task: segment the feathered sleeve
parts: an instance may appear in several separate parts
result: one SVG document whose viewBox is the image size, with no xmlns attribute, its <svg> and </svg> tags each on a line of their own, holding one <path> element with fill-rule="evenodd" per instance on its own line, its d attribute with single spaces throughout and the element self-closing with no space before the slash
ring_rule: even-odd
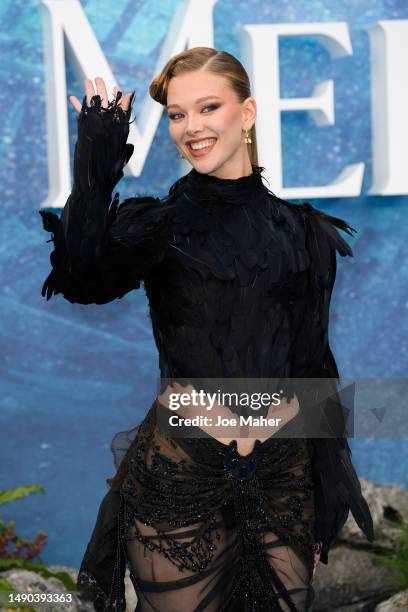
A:
<svg viewBox="0 0 408 612">
<path fill-rule="evenodd" d="M 312 469 L 314 474 L 316 512 L 315 533 L 316 541 L 323 541 L 321 561 L 327 565 L 329 551 L 346 521 L 350 510 L 356 522 L 371 543 L 374 538 L 373 521 L 368 505 L 361 492 L 361 486 L 352 463 L 352 455 L 346 434 L 346 415 L 339 393 L 339 371 L 329 343 L 329 317 L 330 303 L 335 282 L 337 265 L 337 253 L 341 256 L 353 256 L 352 249 L 337 230 L 341 229 L 350 235 L 357 231 L 343 220 L 329 215 L 315 208 L 308 203 L 297 205 L 304 229 L 302 247 L 309 263 L 304 300 L 300 302 L 302 312 L 294 312 L 297 319 L 293 356 L 293 377 L 322 379 L 318 386 L 319 390 L 313 389 L 314 398 L 310 408 L 318 410 L 319 419 L 313 418 L 314 426 L 318 423 L 329 436 L 318 438 L 315 433 L 310 439 L 313 451 Z"/>
<path fill-rule="evenodd" d="M 306 272 L 302 277 L 304 285 L 302 290 L 303 298 L 296 303 L 293 310 L 294 319 L 295 339 L 293 349 L 293 375 L 300 377 L 325 377 L 323 371 L 329 366 L 334 375 L 339 376 L 332 359 L 328 336 L 330 301 L 336 277 L 337 263 L 337 252 L 342 256 L 353 256 L 352 249 L 338 231 L 339 228 L 351 235 L 356 231 L 343 220 L 320 211 L 308 203 L 296 205 L 302 226 L 300 234 L 299 248 L 302 252 L 302 259 L 308 262 Z"/>
<path fill-rule="evenodd" d="M 131 106 L 125 113 L 118 103 L 121 97 L 120 92 L 115 101 L 110 102 L 107 109 L 102 109 L 100 96 L 93 96 L 89 108 L 84 97 L 81 111 L 78 116 L 78 135 L 74 153 L 73 188 L 60 217 L 53 212 L 40 210 L 44 229 L 51 233 L 54 249 L 50 255 L 52 270 L 44 282 L 41 293 L 48 300 L 55 294 L 61 293 L 69 302 L 85 304 L 103 304 L 122 297 L 131 290 L 139 288 L 140 282 L 156 264 L 163 259 L 168 236 L 167 210 L 165 204 L 158 198 L 147 196 L 129 198 L 119 205 L 119 193 L 112 199 L 112 191 L 123 175 L 123 169 L 133 153 L 133 145 L 127 143 Z"/>
</svg>

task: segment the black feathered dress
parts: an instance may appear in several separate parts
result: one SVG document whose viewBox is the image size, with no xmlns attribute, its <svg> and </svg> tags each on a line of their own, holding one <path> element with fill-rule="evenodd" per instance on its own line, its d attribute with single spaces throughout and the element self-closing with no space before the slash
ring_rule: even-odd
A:
<svg viewBox="0 0 408 612">
<path fill-rule="evenodd" d="M 47 300 L 59 293 L 72 303 L 105 304 L 143 285 L 147 296 L 162 380 L 205 381 L 207 390 L 215 379 L 281 380 L 285 397 L 300 397 L 300 417 L 306 395 L 296 380 L 313 379 L 331 381 L 331 400 L 321 403 L 323 415 L 343 413 L 335 391 L 339 375 L 328 337 L 329 306 L 336 273 L 336 256 L 352 255 L 352 250 L 337 230 L 354 231 L 347 223 L 306 204 L 292 204 L 273 195 L 262 182 L 262 167 L 253 166 L 253 174 L 236 179 L 222 179 L 192 170 L 173 184 L 165 198 L 145 196 L 128 198 L 119 205 L 119 194 L 111 195 L 134 149 L 127 142 L 130 112 L 118 106 L 119 97 L 103 110 L 99 96 L 93 97 L 89 108 L 84 100 L 78 119 L 78 137 L 75 150 L 73 188 L 60 218 L 55 213 L 41 210 L 44 229 L 52 233 L 51 271 L 41 290 Z M 313 599 L 312 574 L 316 543 L 321 545 L 321 562 L 328 564 L 328 553 L 350 510 L 369 541 L 373 541 L 373 522 L 354 469 L 346 436 L 310 437 L 300 435 L 302 420 L 296 417 L 262 443 L 258 438 L 251 453 L 241 457 L 235 440 L 226 445 L 212 436 L 174 437 L 158 428 L 158 420 L 167 409 L 155 398 L 142 422 L 130 431 L 117 435 L 112 443 L 117 471 L 101 504 L 79 573 L 78 585 L 84 597 L 93 601 L 96 611 L 125 610 L 124 576 L 127 565 L 138 597 L 137 611 L 200 612 L 308 610 Z"/>
</svg>

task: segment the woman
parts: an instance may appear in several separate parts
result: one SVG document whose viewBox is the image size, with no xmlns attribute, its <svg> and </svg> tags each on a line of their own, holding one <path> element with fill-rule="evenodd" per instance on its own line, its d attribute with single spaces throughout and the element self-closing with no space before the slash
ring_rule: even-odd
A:
<svg viewBox="0 0 408 612">
<path fill-rule="evenodd" d="M 70 100 L 79 113 L 73 188 L 59 220 L 55 213 L 40 211 L 45 229 L 53 233 L 52 270 L 41 291 L 45 297 L 60 293 L 72 303 L 101 304 L 120 298 L 143 282 L 148 299 L 162 381 L 161 389 L 141 424 L 113 441 L 117 472 L 103 501 L 78 575 L 78 587 L 98 610 L 125 610 L 124 575 L 127 564 L 138 598 L 137 611 L 207 611 L 310 610 L 314 592 L 311 584 L 317 559 L 328 564 L 328 552 L 350 511 L 370 542 L 373 538 L 372 520 L 353 467 L 347 437 L 335 433 L 327 438 L 299 436 L 308 392 L 295 379 L 320 379 L 329 383 L 331 397 L 320 404 L 326 420 L 343 416 L 335 384 L 339 374 L 328 340 L 328 313 L 336 270 L 336 254 L 353 255 L 350 247 L 337 230 L 354 231 L 345 222 L 305 204 L 295 205 L 278 198 L 265 187 L 257 158 L 255 124 L 257 102 L 251 97 L 248 75 L 240 62 L 229 53 L 199 46 L 173 56 L 150 86 L 150 95 L 167 109 L 171 139 L 193 168 L 172 185 L 167 197 L 140 196 L 127 199 L 118 207 L 119 193 L 110 202 L 113 190 L 134 150 L 126 141 L 133 96 L 115 88 L 115 101 L 109 102 L 103 79 L 85 82 L 87 95 L 82 104 L 73 95 Z M 221 429 L 191 428 L 188 436 L 177 435 L 168 428 L 172 393 L 214 390 L 218 386 L 231 391 L 236 381 L 247 389 L 247 381 L 266 381 L 266 388 L 279 389 L 283 401 L 279 414 L 284 417 L 275 432 L 246 437 Z M 236 403 L 216 400 L 216 414 L 239 415 Z M 191 413 L 190 404 L 176 418 Z M 262 412 L 271 415 L 272 403 Z"/>
</svg>

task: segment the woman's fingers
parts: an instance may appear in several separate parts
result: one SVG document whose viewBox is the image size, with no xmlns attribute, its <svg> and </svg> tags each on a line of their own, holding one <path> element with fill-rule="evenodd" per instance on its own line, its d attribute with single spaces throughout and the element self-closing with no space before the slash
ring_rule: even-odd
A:
<svg viewBox="0 0 408 612">
<path fill-rule="evenodd" d="M 122 92 L 122 96 L 118 104 L 120 105 L 125 112 L 129 109 L 130 103 L 132 98 L 133 92 L 130 92 L 123 96 L 123 92 L 121 87 L 119 86 L 115 86 L 113 92 L 113 96 L 115 100 L 118 91 Z"/>
<path fill-rule="evenodd" d="M 107 108 L 109 103 L 108 96 L 104 80 L 100 77 L 95 77 L 96 91 L 92 80 L 88 79 L 84 80 L 87 106 L 91 106 L 91 100 L 94 95 L 99 95 L 101 99 L 101 104 L 102 108 Z M 113 90 L 113 102 L 116 98 L 118 91 L 122 92 L 122 96 L 118 103 L 124 111 L 128 111 L 132 96 L 132 91 L 124 96 L 120 86 L 115 86 Z M 70 102 L 78 113 L 81 112 L 82 104 L 77 97 L 73 95 L 69 97 Z"/>
<path fill-rule="evenodd" d="M 115 86 L 113 90 L 113 100 L 115 100 L 118 92 L 122 92 L 122 96 L 123 94 L 122 90 L 119 86 Z M 120 98 L 118 105 L 122 106 L 122 103 L 123 99 L 121 96 L 121 100 Z"/>
<path fill-rule="evenodd" d="M 82 107 L 82 105 L 81 103 L 76 96 L 69 96 L 69 99 L 76 111 L 80 112 Z"/>
<path fill-rule="evenodd" d="M 102 108 L 107 108 L 108 104 L 108 96 L 106 88 L 104 81 L 101 77 L 95 77 L 95 81 L 96 85 L 97 93 L 101 98 L 101 104 Z"/>
<path fill-rule="evenodd" d="M 316 543 L 316 546 L 314 554 L 313 569 L 313 576 L 314 576 L 317 566 L 320 560 L 321 554 L 322 544 L 323 543 L 320 542 Z"/>
<path fill-rule="evenodd" d="M 129 108 L 133 93 L 134 92 L 130 92 L 123 97 L 121 99 L 121 105 L 124 111 L 127 111 Z"/>
<path fill-rule="evenodd" d="M 94 85 L 91 79 L 85 79 L 84 83 L 86 96 L 86 102 L 87 106 L 91 106 L 91 98 L 96 94 L 95 90 Z"/>
</svg>

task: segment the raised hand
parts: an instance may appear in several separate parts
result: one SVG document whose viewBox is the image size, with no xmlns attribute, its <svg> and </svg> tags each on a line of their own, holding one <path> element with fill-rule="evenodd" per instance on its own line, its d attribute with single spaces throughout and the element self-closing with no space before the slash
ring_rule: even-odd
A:
<svg viewBox="0 0 408 612">
<path fill-rule="evenodd" d="M 87 106 L 91 106 L 91 98 L 95 95 L 99 95 L 101 98 L 101 108 L 107 108 L 109 101 L 107 92 L 104 80 L 100 77 L 95 77 L 96 91 L 95 90 L 93 82 L 91 79 L 85 79 L 84 83 L 87 100 Z M 130 103 L 134 92 L 130 92 L 120 98 L 118 105 L 126 112 L 129 108 Z M 82 107 L 82 104 L 77 97 L 72 95 L 73 96 L 69 96 L 70 102 L 79 113 Z M 115 86 L 113 90 L 113 100 L 115 100 L 118 91 L 122 92 L 122 88 L 119 86 Z"/>
</svg>

